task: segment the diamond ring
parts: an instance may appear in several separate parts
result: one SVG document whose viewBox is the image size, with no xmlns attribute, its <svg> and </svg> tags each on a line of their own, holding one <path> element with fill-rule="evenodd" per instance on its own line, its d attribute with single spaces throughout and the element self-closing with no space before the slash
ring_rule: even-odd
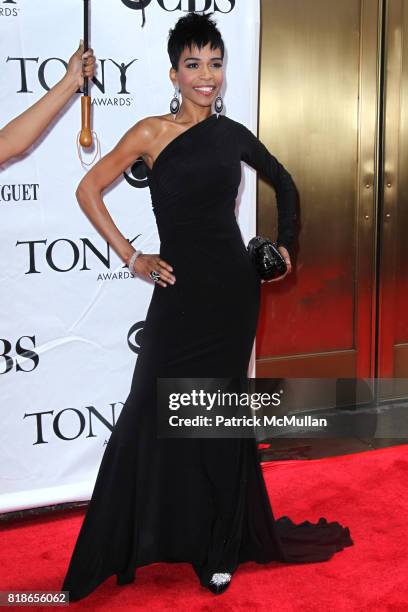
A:
<svg viewBox="0 0 408 612">
<path fill-rule="evenodd" d="M 155 270 L 154 270 L 149 273 L 149 275 L 156 283 L 160 278 L 160 273 Z"/>
</svg>

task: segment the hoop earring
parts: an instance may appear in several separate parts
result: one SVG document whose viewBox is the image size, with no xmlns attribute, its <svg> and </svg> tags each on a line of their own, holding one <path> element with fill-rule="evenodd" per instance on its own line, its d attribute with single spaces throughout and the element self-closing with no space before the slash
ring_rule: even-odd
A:
<svg viewBox="0 0 408 612">
<path fill-rule="evenodd" d="M 179 112 L 180 106 L 179 93 L 180 95 L 180 89 L 175 88 L 174 95 L 170 103 L 170 111 L 173 115 L 173 119 L 175 119 L 178 112 Z"/>
<path fill-rule="evenodd" d="M 214 106 L 217 116 L 217 120 L 219 117 L 219 115 L 222 111 L 224 107 L 223 100 L 221 96 L 217 96 L 214 102 Z"/>
</svg>

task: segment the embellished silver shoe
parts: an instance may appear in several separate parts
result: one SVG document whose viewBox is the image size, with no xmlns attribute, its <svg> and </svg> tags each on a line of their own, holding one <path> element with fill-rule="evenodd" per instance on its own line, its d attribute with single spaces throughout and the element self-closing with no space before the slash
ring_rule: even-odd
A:
<svg viewBox="0 0 408 612">
<path fill-rule="evenodd" d="M 212 576 L 208 585 L 209 590 L 215 594 L 219 594 L 225 591 L 230 584 L 232 575 L 229 573 L 224 572 L 222 573 L 214 573 Z"/>
</svg>

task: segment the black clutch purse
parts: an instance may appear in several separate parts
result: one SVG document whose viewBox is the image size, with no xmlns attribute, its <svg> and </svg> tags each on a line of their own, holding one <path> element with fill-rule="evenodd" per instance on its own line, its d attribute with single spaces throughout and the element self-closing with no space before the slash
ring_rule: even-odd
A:
<svg viewBox="0 0 408 612">
<path fill-rule="evenodd" d="M 267 280 L 274 279 L 286 273 L 287 266 L 284 258 L 278 249 L 275 242 L 261 236 L 254 236 L 249 242 L 247 248 L 248 252 L 253 263 L 261 278 Z"/>
</svg>

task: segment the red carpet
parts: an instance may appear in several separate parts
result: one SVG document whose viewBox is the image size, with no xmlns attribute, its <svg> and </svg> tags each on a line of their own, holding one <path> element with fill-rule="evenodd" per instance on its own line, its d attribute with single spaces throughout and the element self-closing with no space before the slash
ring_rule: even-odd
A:
<svg viewBox="0 0 408 612">
<path fill-rule="evenodd" d="M 113 576 L 87 598 L 71 604 L 70 608 L 79 610 L 130 609 L 205 611 L 212 609 L 225 611 L 264 610 L 282 612 L 318 611 L 333 612 L 357 612 L 406 611 L 408 607 L 408 555 L 407 551 L 408 491 L 408 444 L 373 451 L 316 460 L 279 461 L 262 464 L 275 516 L 286 514 L 298 522 L 307 519 L 315 522 L 322 516 L 349 526 L 354 545 L 338 553 L 330 560 L 323 563 L 288 565 L 273 562 L 266 565 L 259 565 L 252 562 L 241 565 L 234 575 L 231 585 L 224 594 L 216 596 L 200 586 L 189 564 L 156 564 L 137 569 L 135 584 L 117 587 Z M 28 519 L 3 527 L 0 556 L 1 578 L 0 590 L 56 590 L 60 587 L 83 515 L 83 511 L 70 511 L 54 517 Z"/>
</svg>

